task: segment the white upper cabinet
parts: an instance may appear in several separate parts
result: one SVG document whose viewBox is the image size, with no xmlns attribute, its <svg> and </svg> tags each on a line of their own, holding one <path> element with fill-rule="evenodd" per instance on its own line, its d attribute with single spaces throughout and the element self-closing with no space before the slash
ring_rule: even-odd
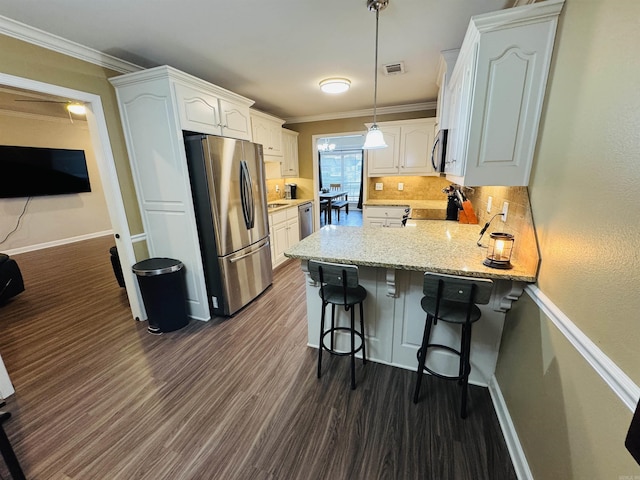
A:
<svg viewBox="0 0 640 480">
<path fill-rule="evenodd" d="M 439 88 L 437 102 L 436 117 L 438 121 L 438 129 L 446 129 L 450 128 L 449 92 L 447 87 L 459 53 L 460 49 L 454 49 L 441 52 L 440 60 L 436 82 Z"/>
<path fill-rule="evenodd" d="M 246 140 L 251 140 L 250 106 L 252 102 L 234 95 L 221 95 L 220 91 L 212 90 L 211 86 L 198 86 L 175 82 L 175 92 L 181 127 L 185 130 Z"/>
<path fill-rule="evenodd" d="M 253 142 L 263 145 L 263 153 L 266 160 L 282 161 L 283 149 L 282 144 L 283 140 L 282 135 L 282 126 L 285 121 L 278 118 L 256 110 L 251 110 L 251 124 L 252 128 Z M 269 158 L 267 157 L 279 157 L 277 158 Z"/>
<path fill-rule="evenodd" d="M 299 177 L 298 145 L 298 132 L 297 132 L 282 128 L 283 152 L 283 160 L 281 164 L 281 171 L 282 177 Z"/>
<path fill-rule="evenodd" d="M 448 179 L 459 184 L 473 186 L 491 185 L 514 186 L 528 185 L 554 40 L 558 16 L 565 0 L 548 0 L 546 1 L 472 17 L 448 86 L 449 136 L 445 169 Z"/>
<path fill-rule="evenodd" d="M 367 151 L 368 171 L 368 176 L 417 175 L 421 176 L 430 175 L 437 175 L 432 166 L 430 156 L 434 140 L 434 133 L 436 122 L 435 118 L 420 119 L 386 122 L 377 123 L 383 134 L 388 148 Z"/>
</svg>

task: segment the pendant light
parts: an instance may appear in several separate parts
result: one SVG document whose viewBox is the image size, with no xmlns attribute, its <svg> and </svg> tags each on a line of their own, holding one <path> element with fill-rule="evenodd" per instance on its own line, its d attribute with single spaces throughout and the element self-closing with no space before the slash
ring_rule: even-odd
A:
<svg viewBox="0 0 640 480">
<path fill-rule="evenodd" d="M 379 149 L 387 147 L 382 134 L 377 125 L 376 120 L 377 94 L 378 62 L 378 34 L 379 12 L 387 7 L 389 0 L 367 0 L 367 6 L 370 11 L 376 11 L 375 56 L 374 87 L 374 108 L 373 123 L 367 133 L 363 147 L 363 149 Z"/>
</svg>

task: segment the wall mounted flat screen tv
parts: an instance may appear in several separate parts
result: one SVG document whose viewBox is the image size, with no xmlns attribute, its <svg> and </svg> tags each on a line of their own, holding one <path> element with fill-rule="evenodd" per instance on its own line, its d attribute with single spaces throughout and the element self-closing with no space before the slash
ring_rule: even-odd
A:
<svg viewBox="0 0 640 480">
<path fill-rule="evenodd" d="M 67 194 L 87 192 L 91 190 L 84 150 L 78 150 L 0 145 L 0 198 L 8 198 Z"/>
</svg>

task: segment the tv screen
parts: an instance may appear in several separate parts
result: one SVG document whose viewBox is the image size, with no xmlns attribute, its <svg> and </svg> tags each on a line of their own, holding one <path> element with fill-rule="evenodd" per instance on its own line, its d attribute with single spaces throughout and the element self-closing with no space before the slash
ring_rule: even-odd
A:
<svg viewBox="0 0 640 480">
<path fill-rule="evenodd" d="M 78 193 L 91 191 L 85 155 L 83 150 L 12 146 L 0 146 L 0 198 L 24 197 Z"/>
</svg>

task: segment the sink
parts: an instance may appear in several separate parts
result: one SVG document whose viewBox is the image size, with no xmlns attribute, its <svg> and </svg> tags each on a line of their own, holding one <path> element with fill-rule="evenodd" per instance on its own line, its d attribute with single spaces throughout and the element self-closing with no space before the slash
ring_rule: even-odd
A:
<svg viewBox="0 0 640 480">
<path fill-rule="evenodd" d="M 282 203 L 271 203 L 266 206 L 270 209 L 273 208 L 283 207 L 288 206 L 288 204 Z"/>
</svg>

